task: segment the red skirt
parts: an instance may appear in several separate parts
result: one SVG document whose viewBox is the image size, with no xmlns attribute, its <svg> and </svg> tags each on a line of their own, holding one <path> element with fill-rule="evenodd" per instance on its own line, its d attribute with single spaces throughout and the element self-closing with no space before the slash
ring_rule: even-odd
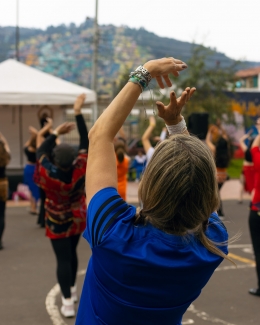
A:
<svg viewBox="0 0 260 325">
<path fill-rule="evenodd" d="M 255 179 L 254 174 L 255 176 L 254 166 L 243 166 L 244 184 L 244 190 L 249 193 L 251 193 L 254 188 L 254 181 Z"/>
</svg>

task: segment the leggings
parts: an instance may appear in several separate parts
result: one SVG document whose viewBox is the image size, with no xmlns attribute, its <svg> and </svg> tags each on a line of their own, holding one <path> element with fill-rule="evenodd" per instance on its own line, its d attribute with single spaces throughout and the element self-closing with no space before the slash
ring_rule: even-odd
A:
<svg viewBox="0 0 260 325">
<path fill-rule="evenodd" d="M 0 245 L 1 247 L 2 236 L 4 231 L 5 225 L 5 213 L 6 201 L 0 201 Z"/>
<path fill-rule="evenodd" d="M 252 243 L 255 256 L 256 266 L 256 270 L 258 282 L 258 288 L 260 288 L 260 216 L 259 216 L 257 211 L 254 211 L 250 210 L 249 219 L 249 227 Z"/>
<path fill-rule="evenodd" d="M 81 234 L 75 235 L 70 237 L 58 239 L 51 239 L 51 243 L 57 260 L 57 278 L 64 298 L 70 298 L 71 296 L 70 287 L 74 286 L 75 284 L 78 265 L 78 262 L 76 250 Z"/>
<path fill-rule="evenodd" d="M 39 214 L 37 223 L 42 227 L 45 227 L 45 206 L 44 208 L 45 200 L 46 196 L 44 191 L 41 187 L 40 190 L 40 195 L 41 201 Z"/>
<path fill-rule="evenodd" d="M 223 206 L 221 198 L 220 199 L 220 205 L 218 211 L 217 210 L 218 215 L 224 217 Z M 219 192 L 222 187 L 224 183 L 218 183 L 218 186 Z"/>
</svg>

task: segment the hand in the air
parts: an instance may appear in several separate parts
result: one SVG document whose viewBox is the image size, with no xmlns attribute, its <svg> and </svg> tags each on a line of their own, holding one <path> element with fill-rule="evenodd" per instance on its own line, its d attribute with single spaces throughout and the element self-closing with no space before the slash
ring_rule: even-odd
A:
<svg viewBox="0 0 260 325">
<path fill-rule="evenodd" d="M 158 111 L 158 116 L 164 119 L 165 123 L 168 125 L 172 125 L 177 124 L 181 121 L 182 117 L 181 112 L 183 107 L 191 97 L 196 90 L 196 88 L 192 88 L 188 87 L 182 93 L 180 97 L 176 99 L 176 95 L 174 91 L 171 92 L 170 97 L 170 103 L 166 106 L 161 102 L 156 102 L 157 107 Z"/>
<path fill-rule="evenodd" d="M 179 71 L 181 71 L 187 68 L 187 67 L 186 63 L 180 60 L 179 60 L 172 57 L 168 58 L 164 58 L 155 60 L 148 61 L 148 62 L 144 64 L 144 68 L 145 68 L 149 71 L 153 78 L 156 78 L 158 84 L 161 89 L 165 88 L 163 83 L 163 79 L 168 87 L 172 86 L 172 83 L 169 77 L 169 74 L 173 73 L 172 74 L 177 77 L 179 76 Z"/>
<path fill-rule="evenodd" d="M 79 95 L 75 101 L 74 104 L 74 112 L 78 114 L 80 114 L 81 113 L 81 109 L 84 103 L 86 98 L 86 94 L 82 93 L 84 94 Z"/>
<path fill-rule="evenodd" d="M 58 134 L 64 134 L 68 133 L 75 128 L 75 123 L 71 122 L 66 122 L 58 126 L 55 130 Z"/>
</svg>

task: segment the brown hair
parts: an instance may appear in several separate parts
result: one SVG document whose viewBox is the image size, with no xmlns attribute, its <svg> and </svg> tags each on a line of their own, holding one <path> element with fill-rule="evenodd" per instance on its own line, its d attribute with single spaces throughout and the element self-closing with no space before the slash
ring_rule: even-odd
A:
<svg viewBox="0 0 260 325">
<path fill-rule="evenodd" d="M 209 217 L 213 211 L 217 210 L 220 202 L 216 176 L 216 170 L 213 156 L 211 152 L 204 143 L 195 137 L 191 136 L 178 134 L 172 136 L 168 139 L 158 144 L 154 153 L 143 175 L 138 191 L 139 197 L 143 204 L 143 208 L 137 217 L 136 222 L 142 220 L 145 222 L 149 221 L 153 226 L 171 234 L 184 236 L 190 231 L 194 232 L 205 247 L 213 253 L 230 260 L 221 250 L 216 247 L 216 243 L 212 242 L 205 234 Z"/>
<path fill-rule="evenodd" d="M 121 163 L 124 161 L 125 149 L 125 145 L 123 141 L 119 140 L 115 143 L 115 151 L 117 158 L 120 164 Z"/>
<path fill-rule="evenodd" d="M 5 146 L 5 144 L 0 139 L 0 167 L 5 167 L 9 162 L 10 158 L 10 154 L 6 151 Z"/>
</svg>

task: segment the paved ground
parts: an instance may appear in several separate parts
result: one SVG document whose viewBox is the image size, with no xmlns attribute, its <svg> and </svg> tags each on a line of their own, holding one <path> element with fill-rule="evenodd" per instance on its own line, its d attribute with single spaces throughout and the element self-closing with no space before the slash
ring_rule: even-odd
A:
<svg viewBox="0 0 260 325">
<path fill-rule="evenodd" d="M 56 263 L 54 255 L 48 239 L 44 237 L 44 229 L 39 228 L 36 224 L 36 217 L 28 214 L 26 205 L 21 206 L 10 202 L 7 211 L 7 225 L 4 239 L 5 249 L 0 252 L 0 277 L 1 281 L 0 300 L 0 325 L 70 325 L 74 324 L 74 319 L 67 320 L 62 318 L 59 313 L 60 301 L 59 289 L 56 283 L 55 267 Z M 224 200 L 224 208 L 226 216 L 225 222 L 231 237 L 241 231 L 242 233 L 240 240 L 230 245 L 230 252 L 237 265 L 237 269 L 228 262 L 223 262 L 201 294 L 184 316 L 183 324 L 211 325 L 215 324 L 230 325 L 259 325 L 260 313 L 259 308 L 260 298 L 251 296 L 247 293 L 248 288 L 256 286 L 254 262 L 247 225 L 248 209 L 248 199 L 242 204 L 237 203 L 239 185 L 238 181 L 230 181 L 223 187 L 222 196 Z M 78 293 L 80 294 L 85 272 L 91 252 L 86 241 L 82 239 L 79 245 L 79 260 Z M 134 203 L 138 202 L 136 194 L 137 183 L 129 183 L 128 199 Z"/>
</svg>

